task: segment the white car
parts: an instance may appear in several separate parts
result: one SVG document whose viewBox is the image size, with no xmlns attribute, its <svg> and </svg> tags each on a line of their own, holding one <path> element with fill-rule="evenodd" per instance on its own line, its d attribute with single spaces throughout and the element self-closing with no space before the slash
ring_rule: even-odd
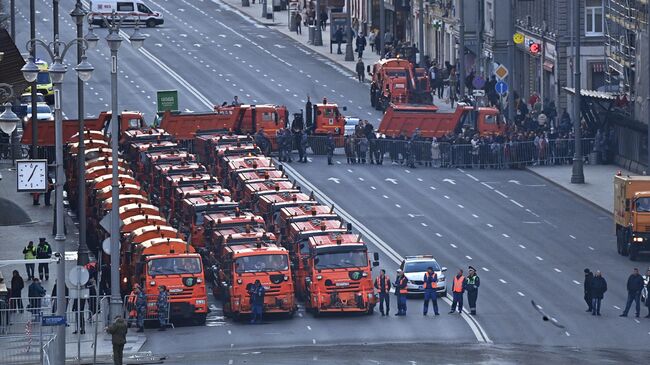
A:
<svg viewBox="0 0 650 365">
<path fill-rule="evenodd" d="M 42 103 L 37 103 L 37 119 L 40 121 L 54 121 L 54 115 L 51 109 L 48 104 Z M 24 119 L 25 122 L 32 119 L 32 110 L 31 103 L 27 105 L 26 115 Z"/>
<path fill-rule="evenodd" d="M 407 286 L 407 294 L 424 294 L 424 275 L 427 271 L 428 267 L 432 267 L 437 276 L 438 280 L 436 289 L 438 296 L 442 297 L 446 296 L 447 291 L 445 273 L 448 269 L 445 267 L 441 267 L 432 255 L 419 255 L 415 256 L 406 256 L 399 267 L 402 269 L 408 281 Z"/>
</svg>

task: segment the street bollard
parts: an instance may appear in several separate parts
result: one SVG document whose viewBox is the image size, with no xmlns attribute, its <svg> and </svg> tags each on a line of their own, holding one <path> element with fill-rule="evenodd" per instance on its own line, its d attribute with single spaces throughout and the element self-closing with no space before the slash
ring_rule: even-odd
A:
<svg viewBox="0 0 650 365">
<path fill-rule="evenodd" d="M 315 26 L 313 25 L 309 25 L 308 28 L 308 42 L 309 44 L 313 44 L 314 42 Z"/>
<path fill-rule="evenodd" d="M 242 6 L 243 7 L 250 7 L 250 3 L 249 0 L 241 0 Z"/>
</svg>

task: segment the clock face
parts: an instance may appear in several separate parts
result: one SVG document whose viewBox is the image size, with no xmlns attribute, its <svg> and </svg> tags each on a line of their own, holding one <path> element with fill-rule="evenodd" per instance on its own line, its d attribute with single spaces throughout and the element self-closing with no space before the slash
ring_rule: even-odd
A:
<svg viewBox="0 0 650 365">
<path fill-rule="evenodd" d="M 47 160 L 17 160 L 17 187 L 19 192 L 24 191 L 31 192 L 46 191 L 48 183 L 47 175 L 48 171 Z"/>
</svg>

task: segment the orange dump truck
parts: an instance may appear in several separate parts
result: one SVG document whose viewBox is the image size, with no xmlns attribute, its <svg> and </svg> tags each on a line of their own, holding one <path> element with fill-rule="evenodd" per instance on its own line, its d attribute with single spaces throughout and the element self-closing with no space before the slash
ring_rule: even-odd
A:
<svg viewBox="0 0 650 365">
<path fill-rule="evenodd" d="M 279 213 L 282 208 L 308 204 L 317 204 L 317 202 L 312 195 L 308 195 L 303 193 L 276 193 L 268 195 L 260 196 L 257 202 L 255 209 L 259 215 L 263 216 L 267 223 L 267 227 L 272 231 L 276 231 L 275 226 L 279 218 Z"/>
<path fill-rule="evenodd" d="M 200 324 L 204 324 L 208 310 L 208 306 L 204 270 L 200 255 L 196 253 L 193 247 L 181 239 L 173 238 L 155 238 L 136 245 L 130 251 L 125 251 L 122 266 L 122 277 L 133 283 L 139 283 L 147 295 L 148 299 L 147 316 L 151 317 L 157 314 L 156 300 L 159 285 L 165 285 L 169 292 L 170 318 L 191 318 Z"/>
<path fill-rule="evenodd" d="M 415 130 L 419 128 L 422 137 L 429 138 L 434 137 L 439 138 L 450 133 L 459 134 L 463 129 L 473 129 L 481 135 L 495 135 L 502 134 L 505 130 L 505 125 L 499 121 L 499 114 L 497 108 L 483 107 L 476 109 L 468 104 L 458 103 L 455 111 L 450 113 L 439 113 L 437 107 L 430 105 L 423 106 L 417 105 L 390 105 L 383 117 L 377 131 L 389 137 L 398 136 L 402 133 L 407 136 L 411 136 Z"/>
<path fill-rule="evenodd" d="M 206 243 L 206 247 L 216 253 L 218 251 L 217 247 L 220 247 L 222 243 L 220 239 L 224 236 L 217 231 L 228 229 L 249 227 L 253 228 L 264 227 L 265 223 L 262 217 L 256 215 L 251 212 L 243 212 L 238 209 L 233 210 L 224 211 L 207 214 L 204 215 L 204 227 L 203 231 L 204 239 Z"/>
<path fill-rule="evenodd" d="M 303 291 L 300 295 L 305 298 L 305 308 L 317 314 L 328 312 L 360 312 L 372 314 L 377 300 L 374 291 L 371 270 L 373 266 L 379 266 L 377 254 L 373 263 L 369 259 L 366 245 L 358 235 L 334 233 L 310 237 L 306 244 L 308 253 L 306 257 L 307 264 L 302 267 L 303 272 L 295 277 L 304 277 L 305 285 L 298 285 Z"/>
<path fill-rule="evenodd" d="M 650 251 L 650 177 L 646 176 L 628 176 L 616 175 L 614 178 L 614 216 L 618 253 L 625 256 L 629 256 L 630 260 L 636 260 L 640 253 Z"/>
<path fill-rule="evenodd" d="M 276 182 L 267 180 L 263 182 L 252 182 L 246 183 L 243 187 L 240 202 L 243 207 L 252 207 L 257 201 L 259 197 L 266 195 L 284 193 L 299 193 L 301 189 L 296 184 L 289 181 L 282 181 Z"/>
<path fill-rule="evenodd" d="M 385 110 L 389 104 L 431 104 L 432 100 L 431 93 L 432 89 L 426 68 L 417 68 L 406 59 L 394 58 L 389 59 L 383 59 L 374 64 L 371 71 L 368 65 L 368 71 L 372 78 L 370 92 L 371 105 L 378 110 Z"/>
<path fill-rule="evenodd" d="M 174 220 L 174 224 L 178 226 L 180 231 L 184 233 L 195 247 L 205 247 L 205 237 L 203 233 L 204 225 L 204 215 L 222 211 L 232 211 L 238 208 L 238 202 L 234 201 L 229 197 L 216 195 L 208 199 L 208 197 L 195 197 L 183 199 L 177 212 L 176 218 Z"/>
<path fill-rule="evenodd" d="M 287 228 L 293 223 L 303 222 L 316 219 L 325 220 L 335 220 L 339 218 L 337 214 L 334 211 L 334 206 L 330 207 L 322 205 L 305 204 L 296 206 L 282 208 L 280 211 L 279 221 L 277 225 L 279 230 L 279 233 L 284 236 L 287 234 Z"/>
<path fill-rule="evenodd" d="M 264 306 L 264 313 L 282 313 L 292 316 L 297 310 L 297 306 L 294 293 L 294 287 L 288 252 L 283 248 L 271 243 L 250 244 L 234 245 L 226 247 L 226 252 L 220 261 L 221 288 L 224 314 L 237 319 L 241 316 L 251 314 L 251 309 L 249 289 L 259 279 L 265 289 Z"/>
</svg>

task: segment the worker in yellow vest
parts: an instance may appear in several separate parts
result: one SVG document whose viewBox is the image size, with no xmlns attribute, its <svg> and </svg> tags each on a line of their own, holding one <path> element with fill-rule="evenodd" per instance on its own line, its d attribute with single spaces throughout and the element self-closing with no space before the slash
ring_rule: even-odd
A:
<svg viewBox="0 0 650 365">
<path fill-rule="evenodd" d="M 426 316 L 428 311 L 428 305 L 429 301 L 431 299 L 435 315 L 439 315 L 437 300 L 437 286 L 438 278 L 432 267 L 428 267 L 423 279 L 424 285 L 424 302 L 423 315 Z"/>
<path fill-rule="evenodd" d="M 451 307 L 449 314 L 453 314 L 458 307 L 458 313 L 462 313 L 463 305 L 463 299 L 464 289 L 463 285 L 465 278 L 463 275 L 463 270 L 459 268 L 457 275 L 453 277 L 452 287 L 452 291 L 453 299 Z"/>
</svg>

